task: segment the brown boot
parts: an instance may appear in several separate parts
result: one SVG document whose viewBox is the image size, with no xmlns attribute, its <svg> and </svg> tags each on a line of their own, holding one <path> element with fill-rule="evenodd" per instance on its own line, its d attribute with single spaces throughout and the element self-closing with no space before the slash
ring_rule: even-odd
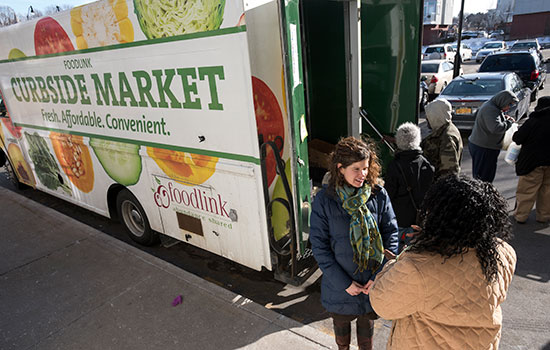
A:
<svg viewBox="0 0 550 350">
<path fill-rule="evenodd" d="M 372 319 L 368 319 L 367 317 L 360 316 L 357 320 L 357 338 L 358 346 L 359 350 L 373 350 L 373 344 L 374 322 Z"/>
<path fill-rule="evenodd" d="M 353 317 L 345 315 L 333 315 L 333 320 L 335 339 L 339 350 L 350 350 L 351 334 L 351 324 L 349 319 Z"/>
</svg>

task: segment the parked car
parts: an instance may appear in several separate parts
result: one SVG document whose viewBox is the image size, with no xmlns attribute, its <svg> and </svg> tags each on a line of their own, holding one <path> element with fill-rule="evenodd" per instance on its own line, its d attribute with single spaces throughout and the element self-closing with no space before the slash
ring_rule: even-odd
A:
<svg viewBox="0 0 550 350">
<path fill-rule="evenodd" d="M 510 48 L 511 51 L 521 51 L 531 49 L 535 49 L 539 51 L 541 50 L 541 47 L 537 39 L 528 39 L 524 40 L 520 40 L 515 42 Z"/>
<path fill-rule="evenodd" d="M 489 41 L 491 42 L 487 42 L 477 51 L 476 56 L 476 62 L 478 63 L 482 62 L 485 57 L 495 52 L 501 51 L 507 49 L 507 44 L 503 41 Z"/>
<path fill-rule="evenodd" d="M 456 53 L 453 48 L 450 44 L 440 44 L 436 45 L 431 45 L 427 47 L 424 53 L 422 58 L 428 60 L 441 59 L 446 60 L 453 61 Z"/>
<path fill-rule="evenodd" d="M 537 39 L 530 39 L 526 40 L 520 40 L 516 42 L 510 47 L 510 51 L 522 51 L 531 50 L 531 49 L 536 51 L 541 61 L 542 59 L 543 61 L 543 56 L 541 51 L 542 49 Z"/>
<path fill-rule="evenodd" d="M 472 51 L 470 47 L 466 44 L 462 43 L 461 44 L 460 54 L 462 58 L 462 61 L 470 60 L 472 57 Z M 457 43 L 453 43 L 455 44 L 451 44 L 451 45 L 456 53 L 458 44 Z"/>
<path fill-rule="evenodd" d="M 498 39 L 503 39 L 504 35 L 504 31 L 502 30 L 496 30 L 498 31 L 494 31 L 489 34 L 489 38 Z"/>
<path fill-rule="evenodd" d="M 508 90 L 514 92 L 520 101 L 506 113 L 518 120 L 525 116 L 528 111 L 531 100 L 531 89 L 524 85 L 520 77 L 515 72 L 499 72 L 497 73 L 480 73 L 468 74 L 456 77 L 440 94 L 438 99 L 444 98 L 450 102 L 453 108 L 453 122 L 460 130 L 471 130 L 473 127 L 477 111 L 481 105 L 502 90 Z"/>
<path fill-rule="evenodd" d="M 473 31 L 463 31 L 461 36 L 463 40 L 464 39 L 477 38 L 478 35 L 477 32 Z"/>
<path fill-rule="evenodd" d="M 421 77 L 424 76 L 426 77 L 426 82 L 428 86 L 428 92 L 429 100 L 431 100 L 445 88 L 453 79 L 453 73 L 454 67 L 453 63 L 445 60 L 426 60 L 421 62 Z M 463 74 L 462 67 L 460 70 L 460 74 Z"/>
<path fill-rule="evenodd" d="M 480 66 L 478 72 L 496 72 L 511 71 L 517 73 L 522 80 L 532 91 L 531 97 L 533 101 L 535 100 L 539 89 L 543 89 L 546 76 L 546 68 L 535 51 L 531 51 L 503 52 L 497 52 L 487 57 Z"/>
</svg>

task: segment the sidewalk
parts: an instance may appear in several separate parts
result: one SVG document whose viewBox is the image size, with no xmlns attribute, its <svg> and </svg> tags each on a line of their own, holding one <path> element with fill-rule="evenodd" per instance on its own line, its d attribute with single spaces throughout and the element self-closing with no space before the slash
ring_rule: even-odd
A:
<svg viewBox="0 0 550 350">
<path fill-rule="evenodd" d="M 2 223 L 0 253 L 0 349 L 133 349 L 188 349 L 192 350 L 211 349 L 330 349 L 335 346 L 331 336 L 299 323 L 128 245 L 55 211 L 0 187 L 0 218 Z M 170 304 L 180 294 L 184 301 L 175 307 Z"/>
</svg>

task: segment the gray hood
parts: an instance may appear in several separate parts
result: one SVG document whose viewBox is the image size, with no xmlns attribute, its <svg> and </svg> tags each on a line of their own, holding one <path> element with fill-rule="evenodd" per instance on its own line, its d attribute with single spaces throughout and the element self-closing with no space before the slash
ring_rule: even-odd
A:
<svg viewBox="0 0 550 350">
<path fill-rule="evenodd" d="M 519 102 L 519 100 L 513 92 L 507 90 L 503 90 L 495 95 L 490 99 L 490 102 L 494 104 L 496 106 L 501 110 L 513 103 L 515 103 Z"/>
<path fill-rule="evenodd" d="M 447 125 L 451 122 L 452 116 L 452 106 L 447 100 L 443 99 L 439 99 L 432 102 L 425 106 L 425 111 L 426 117 L 429 123 L 432 130 L 436 130 L 443 126 Z"/>
</svg>

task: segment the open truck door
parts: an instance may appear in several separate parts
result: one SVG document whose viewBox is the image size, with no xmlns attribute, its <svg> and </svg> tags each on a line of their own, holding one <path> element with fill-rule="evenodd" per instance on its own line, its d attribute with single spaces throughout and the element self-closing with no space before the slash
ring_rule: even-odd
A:
<svg viewBox="0 0 550 350">
<path fill-rule="evenodd" d="M 309 230 L 309 218 L 313 192 L 321 186 L 321 179 L 328 170 L 327 166 L 330 149 L 318 150 L 319 140 L 313 140 L 313 148 L 307 142 L 327 125 L 330 130 L 330 121 L 322 118 L 320 124 L 315 111 L 318 107 L 316 95 L 323 85 L 322 79 L 319 79 L 319 67 L 325 65 L 328 70 L 336 69 L 342 95 L 339 102 L 342 114 L 334 115 L 337 126 L 335 130 L 342 134 L 333 134 L 332 142 L 348 134 L 360 137 L 361 125 L 359 110 L 361 96 L 360 89 L 360 21 L 359 17 L 360 5 L 359 1 L 348 1 L 337 4 L 326 1 L 278 1 L 285 83 L 287 114 L 291 134 L 289 140 L 290 156 L 285 166 L 287 176 L 283 171 L 283 161 L 277 169 L 286 192 L 281 196 L 279 190 L 269 194 L 268 187 L 264 185 L 270 238 L 273 244 L 277 266 L 274 270 L 276 278 L 294 284 L 301 284 L 317 267 L 308 244 Z M 284 207 L 288 214 L 286 241 L 288 251 L 279 251 L 277 243 L 281 226 L 273 212 Z M 336 67 L 330 63 L 330 57 L 317 52 L 323 46 L 327 52 L 331 51 L 330 42 L 322 43 L 324 35 L 334 33 L 331 39 L 344 44 L 333 49 L 339 57 Z M 327 15 L 338 18 L 336 25 L 327 23 Z M 312 151 L 314 159 L 315 174 L 310 173 L 312 163 L 309 156 Z M 261 147 L 274 147 L 269 144 Z"/>
</svg>

